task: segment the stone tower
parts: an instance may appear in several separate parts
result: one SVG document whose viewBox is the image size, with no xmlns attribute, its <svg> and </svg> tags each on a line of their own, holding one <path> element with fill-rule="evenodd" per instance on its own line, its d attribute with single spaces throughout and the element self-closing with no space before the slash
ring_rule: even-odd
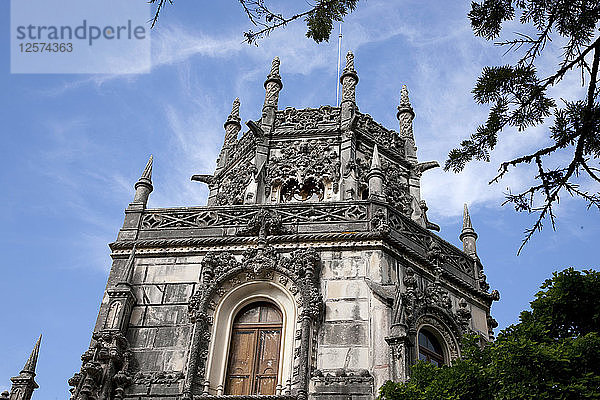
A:
<svg viewBox="0 0 600 400">
<path fill-rule="evenodd" d="M 256 398 L 257 394 L 269 399 L 373 399 L 385 380 L 406 380 L 410 365 L 420 359 L 437 364 L 449 364 L 460 355 L 460 336 L 471 332 L 490 340 L 494 323 L 489 307 L 498 294 L 489 290 L 475 246 L 476 235 L 465 207 L 464 252 L 432 233 L 440 228 L 427 219 L 427 207 L 420 193 L 420 178 L 425 171 L 438 166 L 437 162 L 418 162 L 412 122 L 415 115 L 405 86 L 401 88 L 398 110 L 399 132 L 388 129 L 358 110 L 355 93 L 359 78 L 350 52 L 341 77 L 342 99 L 340 106 L 278 110 L 278 98 L 283 86 L 276 57 L 265 81 L 265 100 L 259 119 L 247 121 L 243 133 L 238 98 L 224 124 L 224 142 L 214 174 L 193 175 L 192 180 L 207 184 L 210 192 L 207 206 L 156 209 L 146 208 L 152 188 L 152 157 L 135 186 L 135 198 L 125 211 L 125 222 L 111 246 L 113 263 L 89 350 L 82 355 L 82 368 L 69 382 L 74 400 Z"/>
</svg>

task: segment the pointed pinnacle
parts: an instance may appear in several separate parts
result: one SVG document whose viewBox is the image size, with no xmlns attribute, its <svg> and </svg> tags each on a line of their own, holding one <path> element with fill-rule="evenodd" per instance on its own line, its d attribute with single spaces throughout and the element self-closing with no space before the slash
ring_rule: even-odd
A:
<svg viewBox="0 0 600 400">
<path fill-rule="evenodd" d="M 153 157 L 151 154 L 150 157 L 142 174 L 140 178 L 140 180 L 144 179 L 151 180 L 152 175 Z"/>
<path fill-rule="evenodd" d="M 238 98 L 237 96 L 232 105 L 232 110 L 230 115 L 233 117 L 235 117 L 239 118 L 240 102 L 239 96 Z"/>
<path fill-rule="evenodd" d="M 347 71 L 354 71 L 354 56 L 352 52 L 353 51 L 348 51 L 347 55 L 346 56 L 346 65 L 344 69 L 345 73 Z"/>
<path fill-rule="evenodd" d="M 473 230 L 472 225 L 468 209 L 466 202 L 464 205 L 463 218 L 463 231 L 466 230 Z"/>
<path fill-rule="evenodd" d="M 374 147 L 372 157 L 371 166 L 371 170 L 377 169 L 381 169 L 381 163 L 377 144 L 375 144 Z"/>
<path fill-rule="evenodd" d="M 400 95 L 400 105 L 399 103 L 400 108 L 412 108 L 410 102 L 406 85 L 402 85 L 402 87 Z"/>
<path fill-rule="evenodd" d="M 28 372 L 34 374 L 35 374 L 36 367 L 39 353 L 40 345 L 42 336 L 41 333 L 35 345 L 33 350 L 21 372 Z"/>
<path fill-rule="evenodd" d="M 277 56 L 273 58 L 270 72 L 268 76 L 269 78 L 273 77 L 277 77 L 279 76 L 279 72 L 280 60 Z"/>
<path fill-rule="evenodd" d="M 238 97 L 237 96 L 232 105 L 232 110 L 230 115 L 228 116 L 224 125 L 224 128 L 227 129 L 227 125 L 231 123 L 238 126 L 238 128 L 242 126 L 239 125 L 241 120 L 239 115 L 240 105 L 240 101 Z"/>
<path fill-rule="evenodd" d="M 130 283 L 133 277 L 135 258 L 136 248 L 136 244 L 134 244 L 132 248 L 131 252 L 126 262 L 125 270 L 124 271 L 122 282 L 128 284 Z"/>
</svg>

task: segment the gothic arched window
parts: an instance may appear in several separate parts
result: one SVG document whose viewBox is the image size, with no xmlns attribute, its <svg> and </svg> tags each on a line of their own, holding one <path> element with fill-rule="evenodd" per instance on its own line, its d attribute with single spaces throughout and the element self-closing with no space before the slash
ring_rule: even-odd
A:
<svg viewBox="0 0 600 400">
<path fill-rule="evenodd" d="M 418 336 L 418 350 L 419 360 L 425 361 L 430 363 L 436 366 L 442 366 L 444 362 L 443 348 L 437 338 L 430 332 L 424 329 L 420 329 Z"/>
<path fill-rule="evenodd" d="M 246 306 L 239 311 L 234 320 L 229 350 L 225 394 L 238 395 L 275 395 L 278 376 L 282 329 L 282 313 L 276 306 L 268 302 L 255 302 Z"/>
</svg>

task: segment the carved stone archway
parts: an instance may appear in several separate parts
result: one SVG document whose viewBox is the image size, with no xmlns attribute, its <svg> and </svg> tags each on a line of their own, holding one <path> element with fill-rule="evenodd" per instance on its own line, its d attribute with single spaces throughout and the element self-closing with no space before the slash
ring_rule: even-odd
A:
<svg viewBox="0 0 600 400">
<path fill-rule="evenodd" d="M 294 346 L 294 362 L 290 392 L 300 400 L 306 399 L 309 379 L 310 339 L 312 332 L 321 321 L 323 305 L 319 279 L 321 262 L 318 254 L 313 248 L 293 250 L 287 257 L 269 247 L 260 244 L 258 248 L 246 250 L 239 261 L 232 253 L 225 251 L 207 253 L 202 263 L 201 280 L 198 289 L 191 299 L 189 305 L 190 320 L 195 323 L 184 389 L 186 395 L 208 394 L 207 369 L 215 312 L 221 299 L 243 283 L 264 281 L 275 282 L 290 292 L 295 299 L 298 319 L 296 324 L 299 328 L 295 334 L 298 344 Z"/>
</svg>

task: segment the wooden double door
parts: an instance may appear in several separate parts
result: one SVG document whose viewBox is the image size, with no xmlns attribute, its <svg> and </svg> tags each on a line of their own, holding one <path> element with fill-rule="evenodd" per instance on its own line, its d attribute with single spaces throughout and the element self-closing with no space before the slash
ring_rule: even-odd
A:
<svg viewBox="0 0 600 400">
<path fill-rule="evenodd" d="M 256 302 L 244 307 L 236 316 L 234 321 L 230 344 L 226 382 L 225 394 L 236 395 L 275 395 L 278 378 L 279 358 L 281 346 L 282 324 L 282 315 L 275 305 L 265 302 Z"/>
</svg>

